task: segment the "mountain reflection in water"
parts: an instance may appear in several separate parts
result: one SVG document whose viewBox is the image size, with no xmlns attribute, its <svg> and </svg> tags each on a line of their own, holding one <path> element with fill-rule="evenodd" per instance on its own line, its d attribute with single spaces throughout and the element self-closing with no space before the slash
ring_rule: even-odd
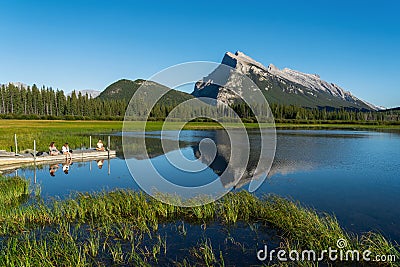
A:
<svg viewBox="0 0 400 267">
<path fill-rule="evenodd" d="M 263 179 L 268 173 L 278 173 L 281 168 L 283 173 L 294 166 L 290 162 L 290 168 L 284 166 L 284 162 L 276 163 L 272 165 L 273 158 L 275 153 L 275 134 L 273 130 L 269 129 L 252 129 L 247 131 L 247 134 L 242 131 L 230 131 L 231 137 L 226 130 L 202 131 L 181 131 L 179 134 L 179 142 L 180 148 L 192 148 L 194 157 L 200 162 L 208 166 L 213 172 L 219 176 L 223 187 L 228 188 L 232 187 L 239 188 L 247 184 L 253 179 Z M 134 158 L 140 160 L 145 160 L 155 158 L 171 152 L 170 148 L 173 146 L 169 144 L 175 142 L 174 138 L 176 134 L 169 134 L 164 132 L 163 141 L 167 145 L 161 146 L 161 132 L 152 132 L 141 137 L 137 134 L 133 133 L 123 138 L 129 138 L 129 147 L 124 147 L 124 153 L 126 158 Z M 200 142 L 205 139 L 212 139 L 213 145 L 209 142 L 201 155 L 200 146 Z M 236 153 L 232 155 L 232 148 L 239 152 L 248 150 L 247 145 L 250 147 L 248 160 L 246 153 Z M 231 144 L 231 140 L 240 140 L 243 138 L 248 138 L 249 143 L 242 143 L 238 142 Z M 212 153 L 211 147 L 215 145 L 216 149 L 216 154 Z M 141 145 L 144 141 L 146 144 L 146 152 Z M 211 146 L 208 150 L 207 146 Z M 271 164 L 273 168 L 270 170 Z M 264 137 L 264 142 L 261 141 Z"/>
</svg>

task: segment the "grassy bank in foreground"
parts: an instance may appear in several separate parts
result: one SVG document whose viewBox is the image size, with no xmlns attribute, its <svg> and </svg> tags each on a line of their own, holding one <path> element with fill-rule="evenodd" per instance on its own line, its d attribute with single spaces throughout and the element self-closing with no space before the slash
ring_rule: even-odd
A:
<svg viewBox="0 0 400 267">
<path fill-rule="evenodd" d="M 40 201 L 12 208 L 4 206 L 0 207 L 0 266 L 105 266 L 117 264 L 143 266 L 164 263 L 170 247 L 171 236 L 161 236 L 158 231 L 163 223 L 185 222 L 192 225 L 201 225 L 204 230 L 212 223 L 217 223 L 222 226 L 227 225 L 233 226 L 241 222 L 261 225 L 277 230 L 282 239 L 281 248 L 288 250 L 295 249 L 300 252 L 307 249 L 321 251 L 329 247 L 336 248 L 337 239 L 344 238 L 347 242 L 347 249 L 368 250 L 372 251 L 371 258 L 375 255 L 395 255 L 398 260 L 400 256 L 398 249 L 379 234 L 369 233 L 359 236 L 345 232 L 334 217 L 303 207 L 299 204 L 280 197 L 270 195 L 260 199 L 247 192 L 230 193 L 216 202 L 201 206 L 189 208 L 182 208 L 162 203 L 143 193 L 126 190 L 119 190 L 111 192 L 91 194 L 85 193 L 66 200 L 54 200 L 46 204 Z M 224 253 L 205 239 L 200 239 L 195 247 L 187 248 L 184 243 L 178 255 L 172 255 L 172 261 L 174 266 L 224 266 Z M 188 230 L 181 227 L 177 234 L 186 235 Z M 309 266 L 311 262 L 297 262 L 296 265 Z M 350 266 L 355 262 L 348 262 Z"/>
<path fill-rule="evenodd" d="M 33 140 L 35 139 L 38 146 L 38 150 L 47 151 L 50 142 L 55 141 L 60 148 L 63 143 L 68 141 L 72 149 L 90 145 L 88 135 L 97 136 L 100 134 L 104 134 L 121 131 L 124 122 L 118 121 L 64 121 L 42 120 L 0 120 L 0 149 L 10 151 L 12 146 L 14 150 L 14 134 L 17 134 L 18 140 L 19 151 L 33 148 Z M 381 125 L 359 124 L 345 124 L 337 122 L 330 124 L 308 124 L 286 123 L 279 123 L 275 125 L 277 129 L 289 128 L 292 129 L 335 129 L 378 130 L 393 130 L 400 131 L 400 125 Z M 185 125 L 184 129 L 222 129 L 222 126 L 217 123 L 207 122 L 191 122 Z M 146 129 L 150 131 L 155 130 L 161 130 L 164 122 L 156 121 L 146 123 Z M 143 128 L 144 122 L 129 122 L 130 130 L 139 130 Z M 171 130 L 178 129 L 179 123 L 172 123 L 165 128 Z M 256 128 L 260 125 L 253 123 L 245 123 L 246 128 Z M 227 123 L 227 127 L 239 127 L 237 124 Z M 269 125 L 261 123 L 261 127 L 268 127 Z"/>
</svg>

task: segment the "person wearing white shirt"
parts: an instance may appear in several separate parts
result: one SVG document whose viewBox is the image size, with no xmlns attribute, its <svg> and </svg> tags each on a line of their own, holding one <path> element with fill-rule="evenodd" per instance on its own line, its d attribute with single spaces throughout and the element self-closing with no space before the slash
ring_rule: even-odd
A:
<svg viewBox="0 0 400 267">
<path fill-rule="evenodd" d="M 65 143 L 62 147 L 62 154 L 66 155 L 66 159 L 68 160 L 68 156 L 70 160 L 72 160 L 72 156 L 69 148 L 68 143 Z"/>
<path fill-rule="evenodd" d="M 96 150 L 99 151 L 105 151 L 105 148 L 103 143 L 102 140 L 99 139 L 97 145 Z"/>
</svg>

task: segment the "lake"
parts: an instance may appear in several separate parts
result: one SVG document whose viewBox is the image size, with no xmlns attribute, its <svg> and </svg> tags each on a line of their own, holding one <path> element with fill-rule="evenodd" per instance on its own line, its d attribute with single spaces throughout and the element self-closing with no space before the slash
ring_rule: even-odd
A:
<svg viewBox="0 0 400 267">
<path fill-rule="evenodd" d="M 357 233 L 369 231 L 379 231 L 392 240 L 400 242 L 400 230 L 399 226 L 400 210 L 397 205 L 400 201 L 400 177 L 398 173 L 400 169 L 400 133 L 339 130 L 277 130 L 276 154 L 267 178 L 255 192 L 259 196 L 270 193 L 291 198 L 306 206 L 314 208 L 319 211 L 334 214 L 345 229 Z M 160 132 L 151 132 L 146 134 L 146 142 L 148 149 L 149 158 L 144 157 L 140 151 L 136 154 L 134 149 L 129 152 L 129 159 L 138 170 L 145 174 L 146 162 L 151 161 L 159 172 L 170 181 L 183 186 L 198 186 L 217 180 L 221 188 L 231 188 L 233 184 L 229 178 L 220 176 L 230 160 L 218 144 L 225 142 L 225 132 L 221 130 L 185 130 L 179 134 L 179 149 L 163 151 L 160 140 Z M 7 175 L 13 176 L 17 174 L 32 179 L 33 186 L 40 186 L 42 198 L 57 197 L 64 198 L 75 192 L 92 192 L 122 188 L 140 190 L 131 175 L 125 162 L 121 145 L 121 133 L 111 136 L 113 146 L 117 149 L 119 157 L 111 160 L 84 162 L 76 162 L 69 166 L 69 174 L 64 174 L 62 163 L 55 167 L 54 176 L 50 175 L 48 165 L 20 169 Z M 199 159 L 199 142 L 205 138 L 213 140 L 217 145 L 218 149 L 215 160 L 208 166 Z M 181 154 L 198 165 L 204 167 L 200 173 L 190 173 L 179 170 L 169 163 L 166 157 L 175 159 Z M 249 130 L 250 145 L 257 146 L 257 138 L 262 132 Z M 247 190 L 248 181 L 244 176 L 233 190 Z M 249 174 L 254 168 L 252 161 L 254 157 L 259 158 L 257 154 L 252 153 L 246 170 Z M 136 133 L 130 133 L 128 136 L 134 144 L 139 138 Z M 173 140 L 177 133 L 171 130 L 164 138 Z"/>
</svg>

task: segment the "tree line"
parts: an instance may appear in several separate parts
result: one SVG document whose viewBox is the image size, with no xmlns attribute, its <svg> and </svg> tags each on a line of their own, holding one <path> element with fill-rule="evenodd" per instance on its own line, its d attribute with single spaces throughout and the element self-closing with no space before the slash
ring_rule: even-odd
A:
<svg viewBox="0 0 400 267">
<path fill-rule="evenodd" d="M 387 111 L 369 111 L 346 108 L 341 108 L 337 109 L 329 107 L 313 108 L 307 108 L 291 105 L 273 104 L 270 105 L 271 112 L 274 116 L 275 121 L 280 122 L 309 122 L 307 123 L 326 121 L 356 122 L 375 123 L 384 122 L 394 124 L 400 123 L 400 111 L 395 111 L 391 110 Z M 255 118 L 253 114 L 246 104 L 232 104 L 232 108 L 238 113 L 240 117 L 250 121 L 255 121 Z"/>
<path fill-rule="evenodd" d="M 50 119 L 120 119 L 124 116 L 126 105 L 126 101 L 118 100 L 103 100 L 96 98 L 92 98 L 87 94 L 84 95 L 80 92 L 73 91 L 70 95 L 66 95 L 62 90 L 55 90 L 50 87 L 44 87 L 39 88 L 35 85 L 26 87 L 18 87 L 11 84 L 6 85 L 2 85 L 0 89 L 0 113 L 3 118 L 41 119 L 45 118 Z"/>
<path fill-rule="evenodd" d="M 79 119 L 83 120 L 87 119 L 102 120 L 123 120 L 127 106 L 127 100 L 91 98 L 88 94 L 83 95 L 81 92 L 74 91 L 68 95 L 62 90 L 55 90 L 50 87 L 44 87 L 38 88 L 36 85 L 24 87 L 18 87 L 12 84 L 0 86 L 0 118 L 35 119 L 65 119 L 75 120 Z M 312 108 L 307 108 L 290 105 L 271 104 L 270 109 L 274 117 L 277 122 L 300 122 L 335 121 L 364 122 L 375 122 L 400 123 L 400 111 L 391 110 L 378 112 L 372 111 L 363 111 L 352 109 Z M 165 119 L 178 103 L 167 103 L 169 104 L 158 103 L 151 109 L 150 116 L 150 120 L 161 120 Z M 255 122 L 256 119 L 253 113 L 246 104 L 240 103 L 235 103 L 230 106 L 242 119 L 245 122 Z M 137 103 L 136 107 L 146 107 L 146 103 Z M 266 107 L 258 107 L 258 108 L 267 110 Z M 181 112 L 186 112 L 183 108 Z"/>
</svg>

